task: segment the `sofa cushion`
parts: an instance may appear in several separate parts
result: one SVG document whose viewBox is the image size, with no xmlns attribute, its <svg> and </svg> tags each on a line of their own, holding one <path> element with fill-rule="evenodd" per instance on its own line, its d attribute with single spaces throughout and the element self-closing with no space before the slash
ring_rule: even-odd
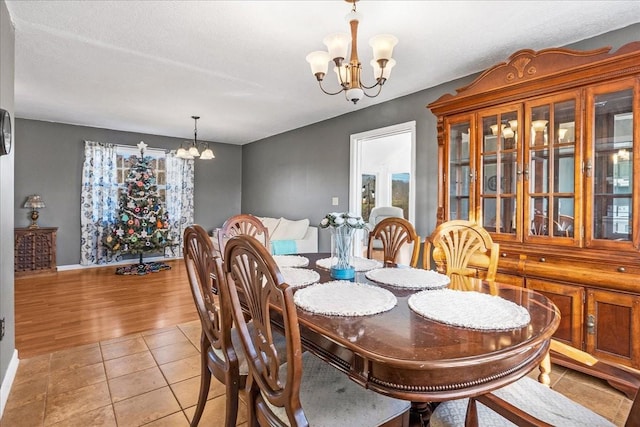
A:
<svg viewBox="0 0 640 427">
<path fill-rule="evenodd" d="M 271 238 L 272 240 L 276 229 L 278 226 L 280 222 L 280 218 L 262 217 L 258 217 L 258 218 L 268 230 L 270 240 Z"/>
<path fill-rule="evenodd" d="M 294 221 L 281 217 L 275 231 L 270 236 L 270 240 L 298 240 L 303 239 L 309 226 L 309 219 L 305 219 Z"/>
</svg>

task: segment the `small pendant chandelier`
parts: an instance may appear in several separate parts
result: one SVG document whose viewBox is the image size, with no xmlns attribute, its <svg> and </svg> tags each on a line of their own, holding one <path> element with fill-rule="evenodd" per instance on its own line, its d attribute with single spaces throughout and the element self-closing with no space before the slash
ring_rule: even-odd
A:
<svg viewBox="0 0 640 427">
<path fill-rule="evenodd" d="M 350 24 L 351 36 L 345 33 L 333 34 L 326 37 L 323 41 L 329 51 L 315 51 L 307 55 L 306 59 L 309 63 L 322 91 L 329 95 L 335 95 L 344 92 L 347 100 L 355 104 L 364 96 L 372 98 L 379 95 L 384 84 L 390 75 L 391 70 L 397 62 L 392 57 L 393 49 L 398 42 L 396 37 L 388 34 L 378 35 L 371 38 L 369 43 L 373 50 L 374 59 L 370 63 L 373 68 L 375 83 L 370 86 L 362 85 L 361 76 L 362 67 L 357 55 L 357 28 L 362 15 L 356 11 L 356 0 L 344 0 L 353 4 L 351 12 L 345 18 Z M 329 92 L 321 85 L 327 72 L 329 61 L 333 61 L 335 65 L 334 69 L 341 87 L 337 92 Z M 351 41 L 351 54 L 349 62 L 345 64 L 349 41 Z M 370 93 L 366 91 L 374 88 L 378 89 Z"/>
<path fill-rule="evenodd" d="M 176 157 L 184 159 L 194 159 L 198 157 L 203 160 L 214 159 L 215 157 L 214 153 L 209 147 L 209 142 L 198 142 L 197 137 L 197 120 L 201 117 L 197 116 L 191 116 L 192 119 L 194 119 L 194 137 L 193 141 L 188 141 L 183 144 L 179 148 L 176 153 Z M 200 153 L 198 146 L 205 150 Z"/>
</svg>

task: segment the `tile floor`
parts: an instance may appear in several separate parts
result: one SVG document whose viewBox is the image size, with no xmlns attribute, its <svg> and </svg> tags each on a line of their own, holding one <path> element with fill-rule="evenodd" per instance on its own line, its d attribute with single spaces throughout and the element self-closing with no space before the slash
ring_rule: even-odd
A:
<svg viewBox="0 0 640 427">
<path fill-rule="evenodd" d="M 21 360 L 0 425 L 6 427 L 64 426 L 68 427 L 127 426 L 188 426 L 194 411 L 199 388 L 200 368 L 199 342 L 200 332 L 199 320 L 168 328 L 150 331 Z M 200 425 L 207 426 L 222 426 L 224 418 L 224 386 L 213 378 L 209 398 Z M 242 406 L 237 425 L 246 426 L 246 412 Z"/>
<path fill-rule="evenodd" d="M 150 331 L 61 351 L 20 361 L 18 372 L 11 390 L 0 427 L 62 426 L 66 427 L 129 426 L 175 427 L 188 426 L 194 411 L 199 387 L 199 343 L 200 329 L 199 320 L 167 328 Z M 552 387 L 622 426 L 631 406 L 631 401 L 602 381 L 554 365 L 551 377 Z M 213 378 L 208 401 L 200 426 L 222 426 L 224 417 L 224 387 Z M 237 424 L 246 427 L 246 412 L 242 405 Z"/>
</svg>

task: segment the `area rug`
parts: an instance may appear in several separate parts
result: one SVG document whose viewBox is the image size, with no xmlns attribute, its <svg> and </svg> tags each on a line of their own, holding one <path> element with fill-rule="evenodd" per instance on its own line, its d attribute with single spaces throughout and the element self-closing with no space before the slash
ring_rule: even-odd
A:
<svg viewBox="0 0 640 427">
<path fill-rule="evenodd" d="M 155 273 L 159 272 L 163 270 L 168 270 L 172 268 L 168 265 L 161 262 L 149 262 L 151 263 L 133 264 L 116 268 L 116 274 L 121 275 L 145 275 L 149 273 Z"/>
</svg>

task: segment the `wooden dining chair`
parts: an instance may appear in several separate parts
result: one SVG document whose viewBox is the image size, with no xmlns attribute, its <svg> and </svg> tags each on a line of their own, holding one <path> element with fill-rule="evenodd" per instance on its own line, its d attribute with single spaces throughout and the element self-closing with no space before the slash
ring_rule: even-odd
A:
<svg viewBox="0 0 640 427">
<path fill-rule="evenodd" d="M 369 234 L 367 249 L 367 257 L 372 259 L 374 254 L 373 242 L 376 240 L 382 243 L 383 258 L 382 261 L 386 264 L 398 264 L 400 257 L 405 245 L 413 245 L 411 252 L 410 266 L 415 268 L 418 264 L 420 245 L 420 239 L 411 223 L 403 218 L 397 217 L 388 217 L 380 221 Z"/>
<path fill-rule="evenodd" d="M 198 225 L 191 225 L 184 230 L 184 259 L 191 290 L 200 320 L 202 330 L 200 343 L 201 365 L 201 378 L 197 404 L 190 426 L 197 426 L 200 420 L 207 400 L 212 374 L 225 385 L 226 404 L 225 427 L 236 426 L 238 406 L 238 390 L 244 387 L 248 372 L 245 362 L 241 371 L 238 355 L 234 349 L 232 335 L 232 327 L 233 323 L 230 310 L 222 307 L 219 300 L 220 280 L 223 276 L 221 261 L 215 256 L 212 241 L 203 228 Z"/>
<path fill-rule="evenodd" d="M 423 255 L 423 267 L 431 270 L 431 257 L 433 258 L 437 271 L 450 276 L 454 274 L 465 276 L 481 277 L 490 281 L 494 281 L 497 273 L 499 250 L 499 244 L 493 242 L 488 232 L 480 225 L 464 220 L 452 220 L 439 225 L 425 242 L 425 249 Z M 486 270 L 485 274 L 480 273 Z"/>
<path fill-rule="evenodd" d="M 430 427 L 489 426 L 515 425 L 532 427 L 567 426 L 581 427 L 590 426 L 614 426 L 614 424 L 588 409 L 546 386 L 528 377 L 524 377 L 514 383 L 493 392 L 468 399 L 463 399 L 444 402 L 437 407 L 431 416 Z M 640 427 L 640 376 L 618 365 L 600 361 L 588 354 L 562 343 L 551 340 L 551 350 L 573 359 L 577 363 L 590 366 L 596 372 L 601 371 L 604 377 L 613 377 L 617 376 L 634 379 L 635 396 L 625 424 L 626 427 Z"/>
<path fill-rule="evenodd" d="M 226 245 L 224 267 L 228 280 L 221 282 L 222 286 L 228 286 L 229 291 L 221 293 L 224 298 L 229 297 L 235 324 L 239 332 L 249 367 L 249 376 L 246 389 L 246 399 L 250 426 L 354 426 L 359 425 L 380 426 L 408 426 L 410 402 L 390 398 L 366 389 L 352 381 L 344 374 L 309 352 L 303 352 L 296 308 L 293 299 L 293 288 L 288 286 L 269 252 L 252 236 L 240 235 L 230 239 Z M 286 363 L 281 366 L 277 363 L 278 351 L 272 342 L 275 328 L 272 323 L 272 305 L 277 305 L 281 315 L 286 341 Z M 245 308 L 250 311 L 255 330 L 252 334 L 247 327 L 244 312 Z"/>
<path fill-rule="evenodd" d="M 228 218 L 218 232 L 218 245 L 221 257 L 224 258 L 224 254 L 226 242 L 232 237 L 238 235 L 249 235 L 259 240 L 266 248 L 270 248 L 270 239 L 267 227 L 255 216 L 248 214 L 240 214 Z"/>
</svg>

